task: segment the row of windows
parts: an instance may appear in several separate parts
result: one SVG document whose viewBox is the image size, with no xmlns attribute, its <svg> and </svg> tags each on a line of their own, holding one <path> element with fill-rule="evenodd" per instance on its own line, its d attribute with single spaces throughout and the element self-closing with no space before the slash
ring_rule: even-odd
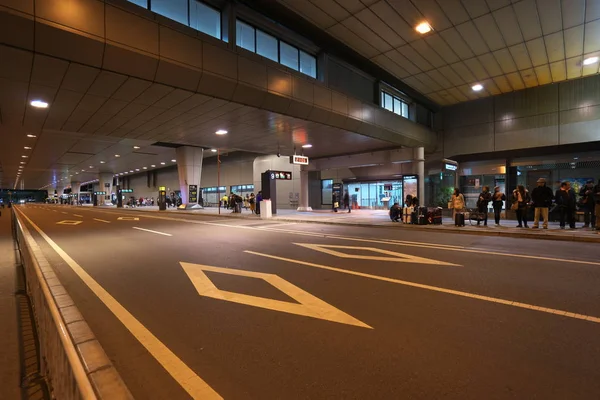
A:
<svg viewBox="0 0 600 400">
<path fill-rule="evenodd" d="M 382 107 L 403 117 L 409 118 L 409 105 L 403 101 L 399 98 L 381 90 L 381 107 Z"/>
<path fill-rule="evenodd" d="M 221 26 L 221 12 L 197 0 L 127 0 L 161 15 L 219 39 L 222 39 Z"/>
<path fill-rule="evenodd" d="M 315 78 L 317 73 L 316 66 L 316 58 L 309 54 L 272 36 L 237 19 L 236 24 L 236 42 L 238 46 L 272 60 L 292 69 L 300 72 Z"/>
</svg>

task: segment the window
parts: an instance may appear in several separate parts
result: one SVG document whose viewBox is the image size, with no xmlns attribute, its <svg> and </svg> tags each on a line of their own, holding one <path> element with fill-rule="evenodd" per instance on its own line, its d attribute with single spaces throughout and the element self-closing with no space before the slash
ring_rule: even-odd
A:
<svg viewBox="0 0 600 400">
<path fill-rule="evenodd" d="M 259 30 L 256 30 L 256 53 L 262 56 L 272 60 L 278 63 L 278 58 L 277 39 L 270 35 Z"/>
<path fill-rule="evenodd" d="M 151 0 L 151 11 L 186 25 L 188 25 L 188 0 Z"/>
<path fill-rule="evenodd" d="M 301 72 L 314 78 L 316 78 L 316 58 L 303 51 L 300 51 L 300 72 Z"/>
<path fill-rule="evenodd" d="M 280 41 L 280 63 L 288 67 L 297 71 L 299 70 L 298 60 L 299 56 L 299 52 L 297 48 Z"/>
<path fill-rule="evenodd" d="M 190 0 L 190 27 L 219 39 L 221 39 L 221 16 L 220 12 L 196 0 Z"/>
<path fill-rule="evenodd" d="M 333 180 L 331 179 L 324 179 L 326 180 L 322 180 L 322 187 L 321 192 L 322 190 L 321 197 L 322 195 L 321 203 L 324 205 L 332 205 L 332 198 L 333 190 L 332 192 Z"/>
<path fill-rule="evenodd" d="M 255 52 L 255 30 L 253 27 L 238 20 L 236 23 L 236 42 L 237 46 L 241 47 L 250 51 Z"/>
<path fill-rule="evenodd" d="M 127 0 L 139 6 L 146 8 L 148 8 L 148 0 Z"/>
<path fill-rule="evenodd" d="M 404 102 L 399 98 L 383 91 L 381 91 L 381 107 L 386 109 L 392 112 L 405 118 L 409 118 L 409 107 L 408 103 Z"/>
</svg>

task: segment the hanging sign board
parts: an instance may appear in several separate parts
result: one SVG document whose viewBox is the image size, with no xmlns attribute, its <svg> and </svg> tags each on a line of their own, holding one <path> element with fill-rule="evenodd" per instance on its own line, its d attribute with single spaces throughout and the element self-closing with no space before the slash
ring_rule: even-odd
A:
<svg viewBox="0 0 600 400">
<path fill-rule="evenodd" d="M 96 195 L 106 195 L 106 192 L 104 191 L 97 191 L 93 193 Z"/>
<path fill-rule="evenodd" d="M 292 173 L 287 171 L 269 171 L 270 173 L 270 177 L 273 181 L 273 179 L 278 180 L 292 180 Z"/>
<path fill-rule="evenodd" d="M 133 189 L 122 189 L 121 192 L 124 193 L 133 193 Z"/>
<path fill-rule="evenodd" d="M 303 156 L 299 155 L 293 155 L 291 156 L 290 157 L 290 162 L 291 164 L 302 165 L 307 165 L 309 164 L 309 160 L 308 157 Z"/>
<path fill-rule="evenodd" d="M 457 165 L 449 164 L 446 163 L 445 166 L 445 170 L 451 171 L 455 171 L 459 168 L 458 167 Z"/>
</svg>

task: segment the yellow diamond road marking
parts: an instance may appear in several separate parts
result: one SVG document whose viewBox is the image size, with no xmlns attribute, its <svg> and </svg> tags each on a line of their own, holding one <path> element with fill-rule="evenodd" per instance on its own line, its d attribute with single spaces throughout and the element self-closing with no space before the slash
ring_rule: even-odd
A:
<svg viewBox="0 0 600 400">
<path fill-rule="evenodd" d="M 308 244 L 306 243 L 295 243 L 293 244 L 342 258 L 378 261 L 401 262 L 438 265 L 447 266 L 461 266 L 459 265 L 445 262 L 396 252 L 370 247 L 349 246 L 337 245 Z M 382 254 L 386 256 L 376 255 L 360 255 L 344 253 L 333 249 L 366 251 L 378 254 Z"/>
<path fill-rule="evenodd" d="M 63 220 L 65 221 L 56 222 L 58 223 L 56 224 L 67 225 L 77 225 L 82 223 L 84 221 Z"/>
<path fill-rule="evenodd" d="M 130 221 L 139 221 L 139 218 L 137 217 L 118 217 L 117 220 Z"/>
<path fill-rule="evenodd" d="M 372 329 L 371 327 L 305 291 L 276 275 L 263 273 L 180 262 L 184 270 L 201 296 L 243 304 L 271 310 L 283 312 L 366 328 Z M 295 300 L 300 304 L 231 292 L 218 289 L 206 275 L 204 271 L 262 279 Z"/>
</svg>

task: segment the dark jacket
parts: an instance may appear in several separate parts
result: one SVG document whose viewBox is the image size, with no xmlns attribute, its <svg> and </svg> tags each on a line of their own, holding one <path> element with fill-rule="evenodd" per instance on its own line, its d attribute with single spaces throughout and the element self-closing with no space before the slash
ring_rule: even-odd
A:
<svg viewBox="0 0 600 400">
<path fill-rule="evenodd" d="M 524 191 L 525 195 L 521 196 L 523 201 L 522 202 L 518 202 L 518 206 L 519 209 L 523 209 L 527 208 L 528 204 L 531 200 L 531 196 L 527 190 Z M 516 190 L 514 191 L 513 192 L 513 196 L 512 201 L 517 203 L 518 199 L 517 194 L 517 190 Z"/>
<path fill-rule="evenodd" d="M 350 205 L 350 198 L 348 193 L 346 192 L 343 197 L 343 202 L 345 206 Z"/>
<path fill-rule="evenodd" d="M 594 196 L 595 204 L 600 204 L 600 182 L 599 184 L 595 186 L 593 190 Z"/>
<path fill-rule="evenodd" d="M 390 219 L 393 220 L 399 219 L 401 215 L 401 210 L 400 206 L 394 205 L 389 210 Z"/>
<path fill-rule="evenodd" d="M 481 192 L 478 199 L 477 203 L 477 207 L 479 212 L 487 212 L 488 205 L 492 198 L 492 196 L 490 192 Z"/>
<path fill-rule="evenodd" d="M 501 209 L 503 205 L 503 201 L 507 200 L 506 199 L 506 195 L 504 193 L 500 192 L 495 192 L 491 195 L 492 197 L 492 204 L 493 208 L 497 209 Z"/>
<path fill-rule="evenodd" d="M 531 193 L 531 197 L 533 202 L 533 206 L 537 208 L 550 207 L 554 198 L 554 196 L 551 189 L 544 184 L 543 186 L 536 186 Z"/>
<path fill-rule="evenodd" d="M 593 188 L 588 188 L 587 185 L 583 185 L 579 192 L 579 196 L 581 197 L 580 202 L 580 206 L 584 209 L 589 210 L 593 209 L 595 204 L 594 197 L 594 192 Z"/>
<path fill-rule="evenodd" d="M 555 194 L 555 200 L 556 204 L 560 207 L 574 210 L 576 207 L 575 192 L 571 189 L 566 191 L 558 189 Z"/>
</svg>

